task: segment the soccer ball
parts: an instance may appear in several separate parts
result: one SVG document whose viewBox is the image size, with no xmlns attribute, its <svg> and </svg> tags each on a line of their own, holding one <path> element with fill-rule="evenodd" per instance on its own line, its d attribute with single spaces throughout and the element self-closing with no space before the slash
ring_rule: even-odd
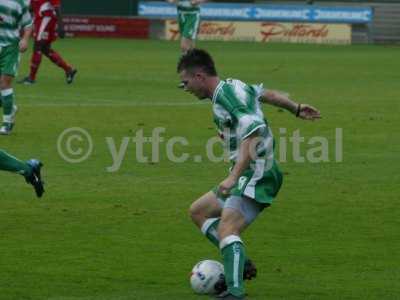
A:
<svg viewBox="0 0 400 300">
<path fill-rule="evenodd" d="M 214 287 L 216 283 L 224 273 L 224 268 L 222 264 L 217 261 L 211 260 L 203 260 L 196 264 L 193 268 L 190 276 L 190 280 L 191 286 L 195 293 L 200 294 L 212 294 L 216 293 Z"/>
</svg>

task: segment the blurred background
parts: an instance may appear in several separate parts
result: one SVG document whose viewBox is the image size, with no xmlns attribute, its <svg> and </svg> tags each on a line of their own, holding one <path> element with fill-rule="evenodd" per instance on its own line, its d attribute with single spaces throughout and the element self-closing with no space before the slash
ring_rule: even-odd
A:
<svg viewBox="0 0 400 300">
<path fill-rule="evenodd" d="M 355 0 L 333 1 L 326 0 L 318 1 L 309 0 L 287 1 L 274 0 L 268 1 L 225 1 L 215 0 L 203 5 L 202 20 L 214 21 L 218 20 L 231 21 L 262 22 L 307 22 L 323 24 L 347 24 L 350 28 L 351 37 L 344 37 L 347 33 L 342 32 L 340 41 L 347 39 L 347 43 L 391 43 L 400 41 L 400 2 L 396 0 L 370 1 Z M 111 36 L 126 37 L 171 39 L 171 35 L 165 34 L 165 29 L 168 25 L 167 20 L 175 20 L 173 6 L 161 1 L 116 0 L 112 1 L 102 0 L 87 0 L 83 2 L 79 0 L 62 1 L 62 8 L 66 25 L 69 35 L 82 36 Z M 299 10 L 308 9 L 330 8 L 334 13 L 324 19 L 312 19 L 311 15 L 307 14 L 307 18 L 296 18 L 296 12 L 292 13 L 295 8 Z M 243 15 L 239 16 L 232 10 L 243 8 Z M 200 35 L 200 39 L 217 39 L 221 37 L 211 36 L 205 37 Z M 273 7 L 281 11 L 274 14 L 269 12 Z M 102 19 L 81 19 L 88 17 L 106 17 Z M 243 40 L 247 38 L 235 36 L 230 39 Z M 79 19 L 70 20 L 69 16 L 75 16 Z M 224 12 L 221 16 L 219 8 L 224 8 Z M 95 26 L 78 26 L 78 24 L 95 25 Z M 118 22 L 114 19 L 107 18 L 118 16 Z M 233 11 L 230 16 L 229 9 Z M 120 23 L 123 19 L 126 23 Z M 285 11 L 290 17 L 285 15 Z"/>
</svg>

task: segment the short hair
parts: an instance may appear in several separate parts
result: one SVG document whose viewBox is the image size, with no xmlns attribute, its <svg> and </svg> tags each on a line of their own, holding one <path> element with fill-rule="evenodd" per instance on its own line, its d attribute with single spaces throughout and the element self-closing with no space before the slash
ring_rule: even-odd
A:
<svg viewBox="0 0 400 300">
<path fill-rule="evenodd" d="M 217 76 L 217 73 L 214 62 L 210 54 L 204 50 L 195 48 L 188 51 L 183 55 L 181 57 L 178 63 L 177 68 L 178 74 L 184 70 L 191 72 L 198 68 L 205 72 L 208 76 Z"/>
</svg>

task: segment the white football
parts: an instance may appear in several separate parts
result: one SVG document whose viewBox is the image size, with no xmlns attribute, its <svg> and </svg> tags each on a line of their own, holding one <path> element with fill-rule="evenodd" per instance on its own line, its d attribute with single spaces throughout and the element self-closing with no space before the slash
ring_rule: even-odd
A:
<svg viewBox="0 0 400 300">
<path fill-rule="evenodd" d="M 214 288 L 215 284 L 224 273 L 224 267 L 220 262 L 212 260 L 203 260 L 196 264 L 193 268 L 190 276 L 190 280 L 191 286 L 195 293 L 200 294 L 213 294 L 216 292 Z"/>
</svg>

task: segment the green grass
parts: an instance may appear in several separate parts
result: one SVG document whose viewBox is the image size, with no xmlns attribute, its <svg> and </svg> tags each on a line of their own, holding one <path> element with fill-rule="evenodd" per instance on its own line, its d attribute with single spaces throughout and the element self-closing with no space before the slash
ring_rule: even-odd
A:
<svg viewBox="0 0 400 300">
<path fill-rule="evenodd" d="M 105 171 L 113 162 L 105 137 L 113 137 L 119 149 L 123 137 L 133 137 L 140 128 L 148 137 L 154 127 L 166 127 L 163 137 L 183 136 L 191 143 L 176 150 L 194 155 L 205 153 L 205 142 L 215 134 L 209 103 L 201 103 L 176 88 L 178 81 L 175 69 L 179 49 L 176 43 L 149 41 L 87 39 L 67 39 L 56 43 L 55 48 L 80 69 L 75 83 L 68 87 L 60 70 L 44 60 L 35 86 L 15 86 L 20 109 L 14 135 L 0 138 L 0 147 L 21 158 L 39 157 L 45 164 L 46 194 L 42 200 L 36 200 L 30 187 L 19 176 L 1 173 L 0 222 L 0 299 L 105 299 L 209 299 L 192 293 L 188 284 L 188 272 L 197 261 L 204 258 L 219 259 L 219 253 L 201 235 L 188 218 L 187 210 L 191 202 L 224 178 L 228 165 L 206 161 L 201 164 L 190 161 L 179 164 L 170 162 L 165 155 L 165 143 L 161 145 L 161 160 L 157 163 L 138 163 L 133 142 L 129 143 L 126 156 L 119 171 L 112 173 Z M 314 105 L 322 111 L 323 119 L 314 123 L 304 122 L 267 105 L 264 110 L 277 138 L 289 138 L 293 130 L 299 128 L 304 137 L 322 136 L 329 139 L 329 163 L 297 163 L 290 158 L 281 166 L 286 175 L 284 185 L 274 206 L 260 216 L 243 236 L 249 254 L 259 267 L 259 277 L 245 286 L 251 299 L 399 299 L 400 289 L 399 195 L 400 109 L 400 57 L 398 48 L 378 46 L 332 46 L 202 42 L 200 46 L 210 50 L 215 57 L 221 77 L 234 77 L 250 83 L 264 82 L 267 87 L 289 91 L 294 99 Z M 66 163 L 57 152 L 57 138 L 64 129 L 75 126 L 86 129 L 93 138 L 94 151 L 87 161 L 77 164 Z M 343 163 L 334 162 L 334 128 L 343 128 Z M 29 53 L 24 56 L 20 72 L 24 76 L 28 69 Z M 278 128 L 287 128 L 288 135 L 280 135 Z M 310 147 L 304 143 L 301 148 L 303 156 Z M 146 146 L 145 153 L 150 155 L 151 149 Z"/>
</svg>

